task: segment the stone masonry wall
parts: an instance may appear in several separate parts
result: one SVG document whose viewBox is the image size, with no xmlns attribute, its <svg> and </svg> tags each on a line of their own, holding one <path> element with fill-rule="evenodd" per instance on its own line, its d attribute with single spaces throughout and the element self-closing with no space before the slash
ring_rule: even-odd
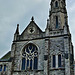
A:
<svg viewBox="0 0 75 75">
<path fill-rule="evenodd" d="M 28 43 L 32 43 L 36 45 L 38 49 L 38 70 L 41 70 L 39 71 L 44 70 L 44 53 L 45 45 L 45 41 L 42 39 L 39 40 L 35 40 L 29 41 L 17 42 L 15 45 L 15 49 L 16 49 L 14 53 L 15 53 L 14 67 L 14 71 L 21 71 L 22 61 L 22 54 L 21 54 L 23 49 Z M 14 74 L 13 73 L 13 75 L 14 75 Z M 19 74 L 18 73 L 18 75 L 19 75 Z"/>
<path fill-rule="evenodd" d="M 50 38 L 50 59 L 49 57 L 50 60 L 50 64 L 49 62 L 50 66 L 50 75 L 64 75 L 65 69 L 65 65 L 64 67 L 65 62 L 64 57 L 65 56 L 64 51 L 64 42 L 63 37 L 56 37 L 54 38 Z M 53 61 L 52 56 L 55 55 L 56 57 L 56 67 L 54 69 L 52 66 L 53 64 L 52 59 Z M 61 63 L 62 61 L 61 66 L 63 67 L 58 67 L 58 57 L 59 53 L 61 56 Z"/>
</svg>

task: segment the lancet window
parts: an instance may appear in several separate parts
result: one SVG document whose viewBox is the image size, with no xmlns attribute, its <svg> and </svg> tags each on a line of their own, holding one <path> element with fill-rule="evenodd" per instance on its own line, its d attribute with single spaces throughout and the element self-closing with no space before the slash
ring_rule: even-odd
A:
<svg viewBox="0 0 75 75">
<path fill-rule="evenodd" d="M 55 5 L 55 7 L 58 7 L 58 2 L 56 0 Z"/>
</svg>

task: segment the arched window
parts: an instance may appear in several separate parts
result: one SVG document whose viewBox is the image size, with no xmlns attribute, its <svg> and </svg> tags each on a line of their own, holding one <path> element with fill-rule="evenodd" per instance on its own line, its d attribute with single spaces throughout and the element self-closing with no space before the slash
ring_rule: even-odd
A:
<svg viewBox="0 0 75 75">
<path fill-rule="evenodd" d="M 58 67 L 61 67 L 61 55 L 58 55 Z"/>
<path fill-rule="evenodd" d="M 58 16 L 56 16 L 56 28 L 58 28 Z"/>
<path fill-rule="evenodd" d="M 4 71 L 6 71 L 6 65 L 4 65 Z"/>
<path fill-rule="evenodd" d="M 38 62 L 38 50 L 36 46 L 31 43 L 26 46 L 25 47 L 23 50 L 22 55 L 23 56 L 22 59 L 22 70 L 33 70 L 33 69 L 37 70 Z"/>
<path fill-rule="evenodd" d="M 58 2 L 56 0 L 55 5 L 55 7 L 58 7 Z"/>
<path fill-rule="evenodd" d="M 56 56 L 54 54 L 52 60 L 53 58 L 53 68 L 57 67 L 56 66 Z"/>
<path fill-rule="evenodd" d="M 2 70 L 2 65 L 0 65 L 0 73 Z"/>
</svg>

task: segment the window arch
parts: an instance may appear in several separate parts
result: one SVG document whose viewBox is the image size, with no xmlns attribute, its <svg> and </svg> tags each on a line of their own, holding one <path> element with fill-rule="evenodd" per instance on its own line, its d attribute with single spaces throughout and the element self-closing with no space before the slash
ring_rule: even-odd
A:
<svg viewBox="0 0 75 75">
<path fill-rule="evenodd" d="M 58 7 L 58 1 L 55 2 L 55 7 Z"/>
<path fill-rule="evenodd" d="M 24 47 L 22 54 L 22 70 L 34 70 L 32 69 L 37 70 L 38 62 L 38 50 L 36 46 L 33 44 L 32 43 L 28 44 L 28 45 Z"/>
</svg>

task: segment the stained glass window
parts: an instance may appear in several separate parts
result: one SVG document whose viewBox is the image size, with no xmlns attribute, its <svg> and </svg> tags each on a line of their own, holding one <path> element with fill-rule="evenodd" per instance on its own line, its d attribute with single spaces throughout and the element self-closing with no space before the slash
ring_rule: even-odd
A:
<svg viewBox="0 0 75 75">
<path fill-rule="evenodd" d="M 25 60 L 26 61 L 24 57 L 22 60 L 22 70 L 25 70 L 25 62 L 26 64 Z"/>
<path fill-rule="evenodd" d="M 56 0 L 55 5 L 55 7 L 58 7 L 58 2 Z"/>
<path fill-rule="evenodd" d="M 37 56 L 38 58 L 38 50 L 36 46 L 33 44 L 31 43 L 26 46 L 25 47 L 23 50 L 22 55 L 23 56 L 22 63 L 22 70 L 30 70 L 37 69 L 38 61 Z"/>
<path fill-rule="evenodd" d="M 2 71 L 2 65 L 0 65 L 0 71 Z"/>
<path fill-rule="evenodd" d="M 4 65 L 4 71 L 6 71 L 6 65 Z"/>
<path fill-rule="evenodd" d="M 34 59 L 34 69 L 37 69 L 37 62 L 38 60 L 36 56 Z"/>
<path fill-rule="evenodd" d="M 58 28 L 58 16 L 56 16 L 56 28 Z"/>
<path fill-rule="evenodd" d="M 58 55 L 58 67 L 61 67 L 61 55 Z"/>
<path fill-rule="evenodd" d="M 53 67 L 56 67 L 56 59 L 54 54 L 53 57 Z"/>
</svg>

